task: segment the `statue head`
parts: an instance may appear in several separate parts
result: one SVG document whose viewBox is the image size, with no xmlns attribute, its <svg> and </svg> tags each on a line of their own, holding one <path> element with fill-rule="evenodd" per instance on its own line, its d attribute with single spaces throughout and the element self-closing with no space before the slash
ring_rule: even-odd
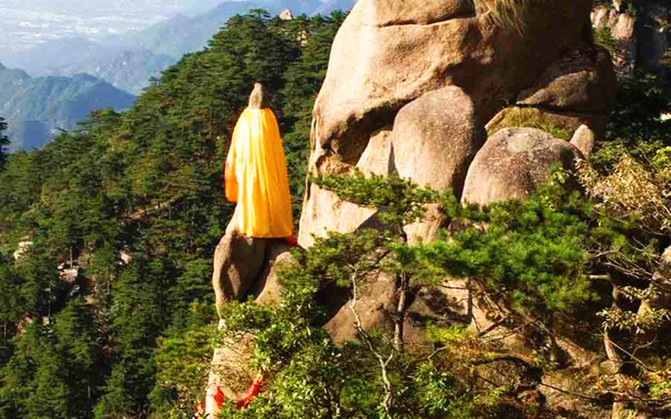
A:
<svg viewBox="0 0 671 419">
<path fill-rule="evenodd" d="M 253 89 L 250 95 L 249 100 L 248 107 L 251 109 L 261 109 L 270 108 L 271 96 L 269 91 L 259 82 L 255 82 Z"/>
</svg>

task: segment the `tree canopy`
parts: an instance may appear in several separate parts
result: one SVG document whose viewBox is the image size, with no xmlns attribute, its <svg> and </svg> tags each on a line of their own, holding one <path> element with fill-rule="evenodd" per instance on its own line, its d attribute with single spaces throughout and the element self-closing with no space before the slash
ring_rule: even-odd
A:
<svg viewBox="0 0 671 419">
<path fill-rule="evenodd" d="M 77 131 L 62 133 L 43 149 L 9 155 L 0 154 L 0 355 L 0 417 L 107 417 L 116 415 L 141 416 L 170 409 L 178 389 L 163 384 L 162 360 L 184 337 L 193 336 L 211 356 L 209 341 L 198 340 L 194 330 L 214 321 L 213 298 L 210 281 L 211 258 L 233 209 L 223 196 L 222 165 L 234 123 L 246 103 L 252 84 L 258 80 L 274 91 L 273 107 L 278 116 L 287 149 L 295 211 L 301 200 L 309 135 L 309 110 L 323 78 L 331 41 L 344 17 L 340 12 L 329 16 L 301 17 L 288 21 L 270 17 L 265 11 L 257 10 L 231 18 L 202 51 L 186 55 L 147 88 L 130 110 L 122 114 L 109 110 L 95 111 Z"/>
</svg>

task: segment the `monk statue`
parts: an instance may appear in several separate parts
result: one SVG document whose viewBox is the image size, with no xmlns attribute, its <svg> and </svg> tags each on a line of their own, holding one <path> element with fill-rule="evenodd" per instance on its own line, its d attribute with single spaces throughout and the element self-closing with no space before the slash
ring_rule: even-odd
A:
<svg viewBox="0 0 671 419">
<path fill-rule="evenodd" d="M 260 238 L 283 238 L 291 236 L 293 230 L 291 200 L 286 163 L 277 121 L 273 112 L 268 106 L 268 93 L 261 84 L 256 83 L 249 99 L 249 105 L 242 113 L 235 128 L 225 167 L 225 183 L 226 197 L 229 201 L 237 203 L 234 216 L 239 231 L 247 237 Z"/>
<path fill-rule="evenodd" d="M 229 301 L 244 299 L 251 286 L 261 274 L 271 256 L 268 249 L 293 237 L 292 205 L 285 156 L 276 118 L 269 106 L 270 94 L 260 83 L 255 83 L 248 106 L 241 114 L 234 130 L 224 170 L 225 195 L 228 200 L 237 204 L 231 221 L 215 253 L 213 281 L 218 311 Z"/>
</svg>

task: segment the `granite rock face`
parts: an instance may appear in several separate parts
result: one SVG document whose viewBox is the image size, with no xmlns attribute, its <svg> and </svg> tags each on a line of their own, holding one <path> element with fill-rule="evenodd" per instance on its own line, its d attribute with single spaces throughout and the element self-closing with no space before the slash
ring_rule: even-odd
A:
<svg viewBox="0 0 671 419">
<path fill-rule="evenodd" d="M 356 168 L 365 172 L 365 165 L 373 165 L 376 174 L 395 173 L 438 189 L 452 188 L 457 196 L 461 196 L 465 172 L 475 151 L 483 144 L 483 125 L 508 106 L 515 103 L 562 121 L 568 139 L 580 125 L 587 124 L 598 136 L 604 131 L 606 115 L 614 94 L 613 72 L 608 53 L 593 46 L 590 19 L 590 1 L 549 0 L 541 4 L 528 2 L 518 11 L 516 23 L 497 21 L 488 13 L 480 13 L 471 1 L 359 0 L 335 37 L 326 77 L 313 110 L 312 147 L 308 168 L 313 177 L 351 173 Z M 374 224 L 374 212 L 340 201 L 334 194 L 308 184 L 300 225 L 299 244 L 310 247 L 313 235 L 324 236 L 328 231 L 351 232 L 364 225 Z M 432 235 L 432 227 L 425 234 Z"/>
<path fill-rule="evenodd" d="M 556 0 L 517 2 L 516 22 L 503 22 L 473 6 L 497 0 L 358 0 L 339 31 L 333 44 L 326 78 L 314 106 L 308 171 L 311 176 L 346 175 L 357 171 L 380 175 L 395 174 L 438 190 L 452 189 L 462 201 L 486 206 L 495 201 L 525 198 L 547 179 L 551 166 L 558 164 L 570 170 L 591 146 L 590 142 L 602 135 L 615 90 L 615 76 L 609 54 L 593 45 L 589 0 Z M 260 303 L 271 304 L 280 298 L 273 265 L 291 257 L 274 244 L 240 238 L 231 233 L 222 243 L 215 258 L 215 288 L 219 287 L 218 304 L 253 293 Z M 315 184 L 307 184 L 298 238 L 304 249 L 313 245 L 315 236 L 326 236 L 330 231 L 350 233 L 362 228 L 387 228 L 376 219 L 376 211 L 347 202 Z M 412 289 L 405 326 L 409 342 L 426 343 L 420 318 L 438 322 L 451 316 L 472 318 L 477 331 L 498 327 L 487 319 L 486 304 L 474 303 L 467 283 L 455 288 L 445 287 Z M 369 280 L 355 303 L 365 329 L 393 327 L 399 296 L 398 280 L 382 273 Z M 343 289 L 332 292 L 334 310 L 324 326 L 338 344 L 356 337 L 350 295 Z M 434 241 L 446 221 L 437 204 L 428 205 L 424 219 L 404 227 L 409 242 Z M 573 136 L 577 147 L 568 142 Z"/>
<path fill-rule="evenodd" d="M 452 85 L 460 86 L 472 99 L 481 121 L 487 121 L 508 102 L 513 101 L 518 93 L 535 82 L 549 64 L 555 62 L 567 51 L 589 44 L 591 38 L 590 1 L 567 2 L 563 0 L 549 0 L 541 4 L 529 1 L 519 15 L 518 27 L 496 24 L 488 14 L 477 14 L 466 1 L 374 0 L 359 0 L 354 7 L 335 38 L 325 81 L 315 104 L 313 137 L 315 141 L 315 157 L 321 157 L 320 152 L 330 150 L 340 161 L 352 165 L 356 163 L 373 131 L 392 123 L 399 109 L 428 92 Z M 313 157 L 311 171 L 325 173 Z"/>
<path fill-rule="evenodd" d="M 461 190 L 469 165 L 476 153 L 486 140 L 486 133 L 477 118 L 473 102 L 459 87 L 449 86 L 425 94 L 402 108 L 398 113 L 394 122 L 392 149 L 394 166 L 398 175 L 420 185 L 427 185 L 438 190 L 453 188 L 457 193 Z"/>
</svg>

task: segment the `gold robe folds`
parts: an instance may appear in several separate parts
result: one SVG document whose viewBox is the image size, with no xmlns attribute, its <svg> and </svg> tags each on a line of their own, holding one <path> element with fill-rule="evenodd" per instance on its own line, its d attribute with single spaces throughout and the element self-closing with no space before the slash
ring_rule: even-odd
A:
<svg viewBox="0 0 671 419">
<path fill-rule="evenodd" d="M 276 118 L 271 109 L 247 109 L 241 115 L 235 127 L 225 167 L 225 191 L 227 200 L 238 203 L 233 216 L 241 233 L 249 237 L 264 238 L 283 238 L 291 236 L 293 230 L 291 200 L 285 156 Z"/>
</svg>

